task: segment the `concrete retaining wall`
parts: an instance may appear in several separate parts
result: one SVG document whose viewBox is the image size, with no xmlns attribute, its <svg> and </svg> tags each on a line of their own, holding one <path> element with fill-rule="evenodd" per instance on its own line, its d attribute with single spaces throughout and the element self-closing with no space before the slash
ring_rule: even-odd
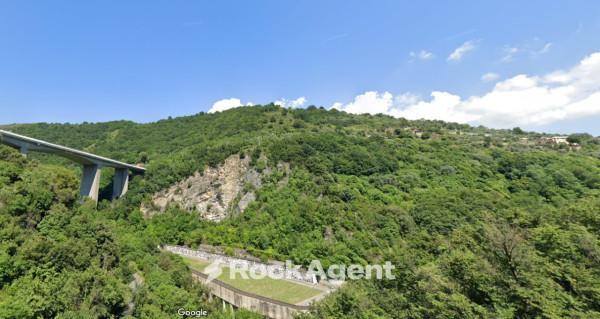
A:
<svg viewBox="0 0 600 319">
<path fill-rule="evenodd" d="M 215 279 L 207 283 L 208 276 L 198 271 L 192 270 L 192 276 L 197 280 L 205 284 L 210 290 L 213 295 L 238 308 L 248 309 L 273 319 L 293 319 L 294 315 L 300 312 L 305 312 L 309 310 L 309 306 L 303 306 L 291 304 L 279 301 L 240 290 L 219 280 Z"/>
<path fill-rule="evenodd" d="M 318 283 L 315 274 L 309 273 L 305 271 L 298 271 L 292 268 L 287 268 L 281 265 L 268 264 L 249 260 L 227 256 L 220 254 L 213 253 L 201 250 L 194 250 L 186 247 L 174 245 L 163 245 L 161 249 L 177 254 L 185 256 L 196 257 L 212 262 L 219 261 L 221 265 L 228 266 L 232 266 L 238 269 L 246 269 L 253 268 L 262 270 L 266 274 L 268 268 L 279 273 L 283 274 L 284 278 L 314 285 Z"/>
</svg>

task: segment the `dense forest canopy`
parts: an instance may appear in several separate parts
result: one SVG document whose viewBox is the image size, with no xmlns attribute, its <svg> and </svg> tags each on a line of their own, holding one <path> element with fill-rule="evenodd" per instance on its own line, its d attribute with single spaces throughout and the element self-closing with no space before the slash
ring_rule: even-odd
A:
<svg viewBox="0 0 600 319">
<path fill-rule="evenodd" d="M 570 135 L 569 144 L 551 145 L 537 143 L 544 135 L 520 130 L 497 130 L 437 121 L 409 121 L 381 115 L 353 115 L 321 108 L 289 109 L 268 105 L 238 108 L 215 114 L 200 114 L 144 124 L 123 121 L 103 123 L 10 125 L 4 129 L 128 162 L 144 162 L 148 170 L 146 176 L 133 178 L 128 195 L 114 202 L 101 201 L 97 207 L 77 201 L 78 166 L 55 156 L 33 154 L 26 160 L 13 150 L 0 146 L 0 318 L 62 317 L 67 318 L 132 316 L 142 318 L 172 317 L 180 306 L 210 309 L 214 318 L 230 317 L 206 299 L 206 290 L 190 281 L 189 271 L 179 258 L 158 252 L 159 243 L 196 245 L 205 244 L 244 249 L 262 258 L 288 259 L 304 265 L 317 258 L 326 266 L 335 263 L 364 263 L 390 261 L 396 265 L 395 280 L 364 280 L 352 282 L 315 306 L 306 318 L 600 318 L 600 140 L 586 134 Z M 275 173 L 266 177 L 255 201 L 245 211 L 218 223 L 201 220 L 193 213 L 173 207 L 149 220 L 143 219 L 139 208 L 152 194 L 208 166 L 218 165 L 231 155 L 250 156 L 257 171 L 287 162 L 292 170 L 287 177 Z M 102 186 L 109 194 L 110 174 L 104 174 Z M 129 287 L 137 276 L 144 279 L 140 289 Z M 254 317 L 251 313 L 239 312 L 236 317 Z"/>
</svg>

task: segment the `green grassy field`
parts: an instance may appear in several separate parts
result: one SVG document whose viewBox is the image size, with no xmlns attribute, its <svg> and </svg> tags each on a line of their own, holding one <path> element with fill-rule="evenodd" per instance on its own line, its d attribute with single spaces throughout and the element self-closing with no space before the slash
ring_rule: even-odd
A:
<svg viewBox="0 0 600 319">
<path fill-rule="evenodd" d="M 261 279 L 244 279 L 239 275 L 234 279 L 230 279 L 230 271 L 229 267 L 223 267 L 223 272 L 217 279 L 239 289 L 245 291 L 284 302 L 295 304 L 320 294 L 321 290 L 304 285 L 285 280 L 279 280 L 266 277 Z M 184 260 L 192 269 L 203 272 L 205 267 L 210 263 L 182 256 Z"/>
</svg>

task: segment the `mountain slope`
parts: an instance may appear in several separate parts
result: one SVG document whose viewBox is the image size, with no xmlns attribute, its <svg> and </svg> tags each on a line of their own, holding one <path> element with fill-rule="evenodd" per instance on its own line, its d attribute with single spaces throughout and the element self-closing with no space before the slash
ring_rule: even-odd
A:
<svg viewBox="0 0 600 319">
<path fill-rule="evenodd" d="M 217 114 L 202 114 L 145 124 L 118 122 L 74 125 L 48 124 L 16 125 L 6 129 L 127 161 L 147 161 L 148 175 L 133 180 L 127 197 L 114 203 L 102 202 L 99 208 L 112 220 L 126 222 L 157 242 L 191 245 L 207 244 L 244 249 L 263 258 L 291 259 L 305 265 L 318 258 L 324 265 L 392 261 L 397 267 L 394 280 L 368 280 L 353 282 L 315 307 L 310 316 L 326 318 L 352 317 L 361 318 L 385 317 L 400 318 L 460 317 L 509 318 L 600 316 L 600 196 L 600 168 L 598 140 L 586 135 L 572 136 L 582 144 L 578 151 L 565 145 L 550 146 L 536 144 L 541 135 L 514 130 L 491 130 L 450 123 L 400 120 L 385 116 L 354 115 L 320 109 L 290 110 L 271 105 L 233 109 Z M 219 165 L 232 156 L 251 157 L 250 166 L 258 171 L 275 168 L 282 163 L 290 167 L 289 174 L 270 174 L 264 177 L 255 199 L 243 212 L 217 223 L 204 220 L 196 214 L 173 206 L 149 220 L 141 220 L 139 206 L 150 201 L 152 195 L 192 176 L 195 172 Z M 33 156 L 42 163 L 66 163 L 59 159 L 44 156 Z M 21 216 L 5 205 L 0 208 L 5 215 Z M 78 204 L 70 203 L 67 210 L 78 210 Z M 11 296 L 12 292 L 3 288 L 3 294 Z"/>
</svg>

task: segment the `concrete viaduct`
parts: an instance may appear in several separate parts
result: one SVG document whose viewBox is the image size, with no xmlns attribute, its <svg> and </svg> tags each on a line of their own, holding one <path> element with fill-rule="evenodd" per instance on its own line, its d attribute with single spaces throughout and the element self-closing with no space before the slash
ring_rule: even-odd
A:
<svg viewBox="0 0 600 319">
<path fill-rule="evenodd" d="M 104 167 L 111 167 L 115 169 L 115 173 L 113 181 L 113 199 L 123 196 L 128 190 L 129 174 L 145 174 L 145 169 L 138 166 L 124 163 L 111 159 L 82 151 L 32 138 L 6 131 L 0 129 L 0 143 L 19 149 L 22 154 L 26 156 L 29 151 L 35 151 L 54 154 L 67 158 L 82 165 L 83 174 L 80 189 L 80 194 L 82 198 L 87 197 L 97 202 L 98 198 L 101 170 Z"/>
</svg>

